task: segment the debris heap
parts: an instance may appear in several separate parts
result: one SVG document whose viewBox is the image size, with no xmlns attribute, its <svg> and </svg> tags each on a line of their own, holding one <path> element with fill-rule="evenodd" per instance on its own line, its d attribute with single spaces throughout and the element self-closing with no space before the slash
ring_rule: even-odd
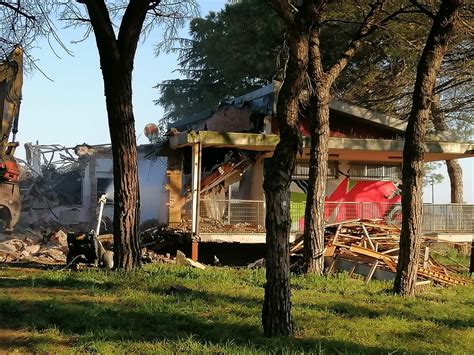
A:
<svg viewBox="0 0 474 355">
<path fill-rule="evenodd" d="M 48 233 L 43 234 L 31 232 L 13 235 L 0 234 L 0 262 L 30 262 L 48 264 L 64 263 L 66 261 L 67 247 L 67 235 L 61 230 L 55 233 Z"/>
<path fill-rule="evenodd" d="M 364 274 L 368 283 L 379 269 L 394 275 L 396 271 L 399 251 L 400 229 L 393 225 L 387 225 L 377 220 L 352 220 L 343 222 L 326 225 L 325 236 L 325 249 L 324 254 L 330 262 L 326 272 L 331 273 L 345 265 L 349 274 L 357 273 Z M 456 275 L 453 271 L 439 263 L 431 257 L 427 239 L 423 239 L 418 268 L 419 285 L 433 282 L 433 283 L 447 286 L 452 285 L 465 285 L 468 281 Z M 303 242 L 302 237 L 295 240 L 289 251 L 294 255 L 302 254 Z M 347 269 L 347 262 L 351 264 Z"/>
<path fill-rule="evenodd" d="M 215 219 L 207 218 L 200 218 L 199 229 L 201 233 L 265 233 L 265 227 L 258 225 L 247 223 L 225 224 Z M 175 230 L 179 230 L 185 232 L 191 232 L 191 220 L 185 220 L 174 227 Z"/>
</svg>

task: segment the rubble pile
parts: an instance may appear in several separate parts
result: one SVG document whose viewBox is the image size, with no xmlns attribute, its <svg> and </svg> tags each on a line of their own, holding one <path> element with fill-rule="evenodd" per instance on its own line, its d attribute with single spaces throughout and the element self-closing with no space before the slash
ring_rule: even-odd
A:
<svg viewBox="0 0 474 355">
<path fill-rule="evenodd" d="M 49 265 L 65 264 L 67 259 L 68 249 L 67 238 L 67 234 L 61 230 L 55 232 L 47 231 L 40 233 L 29 230 L 24 232 L 12 235 L 4 234 L 0 234 L 0 263 L 31 263 Z M 185 257 L 179 250 L 175 259 L 170 254 L 162 255 L 156 251 L 167 245 L 173 244 L 173 237 L 176 238 L 176 234 L 163 234 L 163 227 L 154 227 L 146 229 L 142 235 L 141 252 L 142 262 L 147 263 L 157 262 L 160 263 L 184 265 L 203 269 L 203 265 Z M 113 250 L 113 234 L 104 234 L 97 237 L 106 250 Z"/>
<path fill-rule="evenodd" d="M 265 229 L 264 226 L 247 223 L 225 224 L 217 220 L 208 218 L 201 218 L 199 222 L 199 232 L 202 233 L 265 233 Z M 186 220 L 175 226 L 175 229 L 185 232 L 191 232 L 191 220 Z"/>
<path fill-rule="evenodd" d="M 377 220 L 353 220 L 344 222 L 330 224 L 325 227 L 325 246 L 324 255 L 329 262 L 327 272 L 331 273 L 338 269 L 344 269 L 348 271 L 350 275 L 354 273 L 360 273 L 366 277 L 368 283 L 378 270 L 382 270 L 394 275 L 396 271 L 399 251 L 400 229 L 392 225 L 387 225 Z M 442 265 L 430 256 L 429 238 L 423 239 L 418 268 L 419 285 L 431 283 L 447 286 L 452 285 L 466 285 L 468 281 L 458 276 L 449 267 Z M 300 255 L 303 251 L 303 241 L 301 237 L 292 244 L 290 251 L 293 255 Z M 351 265 L 347 269 L 347 262 Z"/>
<path fill-rule="evenodd" d="M 165 255 L 159 254 L 155 252 L 152 250 L 145 248 L 144 247 L 141 251 L 141 258 L 143 263 L 154 263 L 156 262 L 166 264 L 174 264 L 175 260 L 170 256 L 170 254 Z"/>
<path fill-rule="evenodd" d="M 32 232 L 23 233 L 14 235 L 0 234 L 0 262 L 32 262 L 48 264 L 65 263 L 67 252 L 67 236 L 62 230 L 55 233 L 43 234 Z"/>
</svg>

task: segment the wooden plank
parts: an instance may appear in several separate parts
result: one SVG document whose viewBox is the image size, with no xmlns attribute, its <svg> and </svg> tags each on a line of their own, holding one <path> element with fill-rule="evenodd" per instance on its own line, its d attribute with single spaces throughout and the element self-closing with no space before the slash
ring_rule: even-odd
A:
<svg viewBox="0 0 474 355">
<path fill-rule="evenodd" d="M 340 222 L 330 223 L 323 225 L 326 227 L 328 227 L 333 226 L 346 224 L 355 222 L 359 222 L 361 220 L 359 219 L 352 219 L 354 220 L 349 220 Z"/>
<path fill-rule="evenodd" d="M 294 244 L 293 245 L 290 249 L 290 253 L 294 253 L 299 251 L 303 249 L 303 246 L 304 242 L 305 241 L 301 240 L 299 241 Z"/>
<path fill-rule="evenodd" d="M 399 247 L 391 249 L 381 252 L 381 254 L 388 254 L 399 250 Z"/>
<path fill-rule="evenodd" d="M 358 264 L 358 260 L 356 258 L 353 263 L 350 270 L 349 271 L 349 277 L 351 277 L 355 270 Z"/>
<path fill-rule="evenodd" d="M 428 268 L 429 254 L 429 247 L 425 247 L 423 263 L 423 268 L 426 269 Z"/>
<path fill-rule="evenodd" d="M 347 238 L 356 239 L 360 240 L 361 239 L 363 238 L 360 236 L 356 236 L 349 234 L 347 234 L 339 233 L 339 236 Z"/>
<path fill-rule="evenodd" d="M 425 280 L 423 281 L 417 281 L 415 285 L 415 287 L 426 286 L 426 285 L 430 285 L 432 282 L 431 280 Z"/>
<path fill-rule="evenodd" d="M 360 254 L 371 257 L 378 260 L 389 261 L 393 261 L 393 257 L 385 255 L 381 253 L 365 248 L 357 246 L 351 246 L 349 249 L 350 251 L 355 253 Z"/>
<path fill-rule="evenodd" d="M 384 262 L 388 267 L 391 271 L 396 273 L 396 265 L 397 265 L 395 261 L 389 261 L 385 260 Z"/>
<path fill-rule="evenodd" d="M 361 227 L 363 231 L 366 238 L 368 244 L 372 250 L 375 250 L 375 247 L 372 241 L 367 229 L 364 224 L 361 223 Z"/>
<path fill-rule="evenodd" d="M 459 278 L 453 277 L 446 275 L 421 268 L 419 268 L 418 271 L 418 275 L 419 275 L 426 278 L 434 280 L 440 283 L 443 283 L 449 285 L 466 285 L 467 281 Z"/>
<path fill-rule="evenodd" d="M 338 254 L 334 257 L 333 261 L 328 269 L 327 273 L 329 274 L 333 273 L 335 269 L 340 258 L 340 254 Z"/>
<path fill-rule="evenodd" d="M 335 243 L 337 241 L 339 234 L 341 230 L 342 224 L 341 224 L 337 227 L 336 232 L 333 239 L 333 243 Z"/>
<path fill-rule="evenodd" d="M 377 259 L 373 264 L 365 280 L 366 284 L 369 283 L 373 276 L 378 266 L 379 262 Z"/>
<path fill-rule="evenodd" d="M 328 245 L 325 249 L 324 255 L 325 257 L 329 257 L 334 256 L 336 248 L 336 246 L 334 245 Z"/>
</svg>

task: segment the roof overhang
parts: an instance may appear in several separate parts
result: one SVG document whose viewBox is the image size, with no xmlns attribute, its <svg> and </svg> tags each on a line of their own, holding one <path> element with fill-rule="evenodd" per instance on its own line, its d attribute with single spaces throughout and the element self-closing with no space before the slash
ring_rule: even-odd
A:
<svg viewBox="0 0 474 355">
<path fill-rule="evenodd" d="M 170 149 L 178 149 L 187 146 L 191 146 L 195 143 L 201 143 L 202 147 L 229 148 L 266 152 L 272 152 L 279 141 L 279 136 L 274 134 L 263 134 L 230 132 L 226 133 L 207 131 L 190 131 L 177 133 L 169 139 Z M 329 159 L 334 160 L 373 161 L 383 161 L 402 162 L 404 140 L 373 139 L 343 138 L 331 137 L 329 141 Z M 428 141 L 425 145 L 425 162 L 474 157 L 474 144 L 470 143 L 458 142 Z M 308 136 L 303 142 L 304 154 L 309 154 L 310 140 Z"/>
<path fill-rule="evenodd" d="M 279 141 L 279 136 L 274 134 L 264 134 L 246 133 L 226 132 L 226 133 L 207 131 L 190 131 L 188 132 L 181 132 L 169 138 L 170 148 L 174 149 L 193 145 L 191 144 L 201 142 L 203 147 L 229 148 L 233 148 L 245 150 L 260 151 L 273 151 L 276 145 Z"/>
<path fill-rule="evenodd" d="M 388 127 L 400 133 L 404 133 L 407 125 L 407 123 L 397 118 L 393 117 L 374 111 L 340 101 L 336 100 L 331 100 L 330 105 L 330 110 L 337 113 L 359 119 L 365 120 L 377 126 L 384 127 Z"/>
<path fill-rule="evenodd" d="M 370 139 L 344 138 L 339 138 L 331 137 L 329 143 L 329 149 L 330 159 L 346 160 L 353 161 L 384 161 L 401 162 L 403 154 L 404 140 Z M 469 143 L 459 142 L 426 141 L 425 146 L 425 162 L 474 157 L 474 145 Z M 309 153 L 310 142 L 306 141 L 307 147 L 305 150 Z"/>
</svg>

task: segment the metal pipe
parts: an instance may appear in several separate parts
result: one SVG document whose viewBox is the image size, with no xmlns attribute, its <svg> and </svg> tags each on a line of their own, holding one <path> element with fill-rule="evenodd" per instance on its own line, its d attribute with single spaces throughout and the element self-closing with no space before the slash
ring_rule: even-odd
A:
<svg viewBox="0 0 474 355">
<path fill-rule="evenodd" d="M 103 212 L 104 206 L 107 200 L 105 194 L 103 194 L 100 198 L 98 202 L 99 204 L 99 212 L 97 225 L 96 229 L 96 233 L 97 237 L 99 235 L 102 219 Z"/>
</svg>

